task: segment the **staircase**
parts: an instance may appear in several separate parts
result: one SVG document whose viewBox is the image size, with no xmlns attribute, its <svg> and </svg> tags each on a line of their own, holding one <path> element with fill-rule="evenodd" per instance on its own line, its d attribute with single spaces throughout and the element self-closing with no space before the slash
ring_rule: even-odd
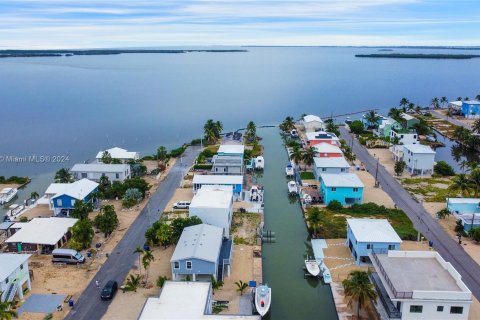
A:
<svg viewBox="0 0 480 320">
<path fill-rule="evenodd" d="M 222 281 L 224 280 L 224 276 L 223 272 L 224 267 L 223 263 L 219 263 L 217 273 L 217 280 L 220 281 L 220 280 Z"/>
<path fill-rule="evenodd" d="M 17 291 L 18 287 L 15 282 L 12 282 L 9 287 L 6 293 L 5 297 L 5 301 L 7 302 L 11 302 L 13 299 Z"/>
</svg>

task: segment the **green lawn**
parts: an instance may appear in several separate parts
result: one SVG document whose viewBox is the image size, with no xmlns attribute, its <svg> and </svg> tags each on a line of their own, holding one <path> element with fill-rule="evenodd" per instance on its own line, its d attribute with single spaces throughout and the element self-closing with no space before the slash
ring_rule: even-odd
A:
<svg viewBox="0 0 480 320">
<path fill-rule="evenodd" d="M 315 176 L 313 172 L 307 171 L 303 172 L 301 172 L 300 175 L 301 179 L 304 180 L 315 180 Z"/>
</svg>

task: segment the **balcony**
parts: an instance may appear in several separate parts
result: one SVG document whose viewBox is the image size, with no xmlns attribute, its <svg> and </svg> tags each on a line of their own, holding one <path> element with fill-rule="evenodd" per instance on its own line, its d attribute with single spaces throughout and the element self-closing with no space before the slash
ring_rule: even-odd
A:
<svg viewBox="0 0 480 320">
<path fill-rule="evenodd" d="M 379 297 L 387 313 L 389 318 L 392 319 L 400 319 L 401 317 L 401 312 L 399 311 L 391 300 L 378 274 L 379 273 L 374 272 L 370 274 L 370 279 L 376 288 Z"/>
</svg>

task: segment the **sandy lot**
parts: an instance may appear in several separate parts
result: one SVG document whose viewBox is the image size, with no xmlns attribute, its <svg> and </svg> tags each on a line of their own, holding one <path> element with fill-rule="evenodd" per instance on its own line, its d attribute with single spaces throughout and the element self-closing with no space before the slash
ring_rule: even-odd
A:
<svg viewBox="0 0 480 320">
<path fill-rule="evenodd" d="M 21 185 L 17 184 L 0 184 L 0 190 L 4 188 L 17 188 Z"/>
<path fill-rule="evenodd" d="M 383 205 L 388 208 L 394 208 L 394 203 L 390 196 L 380 188 L 374 188 L 375 181 L 374 177 L 370 173 L 366 171 L 355 171 L 354 173 L 358 176 L 364 185 L 363 202 L 366 203 L 372 202 L 381 205 Z"/>
<path fill-rule="evenodd" d="M 374 157 L 379 159 L 379 164 L 384 166 L 387 171 L 388 172 L 393 176 L 399 178 L 405 178 L 410 177 L 410 174 L 405 170 L 403 174 L 401 176 L 397 176 L 395 173 L 394 168 L 395 162 L 389 149 L 375 148 L 371 148 L 373 149 L 367 149 L 370 155 L 374 156 Z"/>
</svg>

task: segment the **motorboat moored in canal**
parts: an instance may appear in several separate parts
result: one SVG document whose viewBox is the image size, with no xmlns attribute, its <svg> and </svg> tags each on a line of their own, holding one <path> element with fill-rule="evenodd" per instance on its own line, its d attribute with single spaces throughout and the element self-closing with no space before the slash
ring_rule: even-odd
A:
<svg viewBox="0 0 480 320">
<path fill-rule="evenodd" d="M 4 218 L 5 221 L 15 221 L 19 217 L 27 210 L 24 205 L 13 204 L 9 206 L 9 210 Z"/>
<path fill-rule="evenodd" d="M 16 188 L 3 188 L 0 192 L 0 204 L 5 204 L 9 202 L 14 198 L 18 191 Z"/>
<path fill-rule="evenodd" d="M 288 194 L 291 195 L 297 195 L 298 193 L 298 187 L 295 181 L 292 180 L 287 183 L 288 190 Z"/>
<path fill-rule="evenodd" d="M 305 266 L 309 274 L 315 277 L 317 277 L 320 273 L 320 268 L 316 260 L 305 260 Z"/>
<path fill-rule="evenodd" d="M 268 312 L 270 308 L 271 300 L 271 288 L 267 286 L 269 285 L 264 284 L 259 286 L 255 289 L 255 306 L 257 311 L 261 316 L 265 316 Z"/>
<path fill-rule="evenodd" d="M 286 167 L 286 176 L 289 177 L 293 177 L 294 175 L 294 170 L 292 164 L 288 164 Z"/>
<path fill-rule="evenodd" d="M 255 159 L 255 163 L 254 161 L 255 166 L 255 170 L 263 170 L 264 168 L 265 163 L 264 158 L 263 156 L 257 156 Z"/>
</svg>

